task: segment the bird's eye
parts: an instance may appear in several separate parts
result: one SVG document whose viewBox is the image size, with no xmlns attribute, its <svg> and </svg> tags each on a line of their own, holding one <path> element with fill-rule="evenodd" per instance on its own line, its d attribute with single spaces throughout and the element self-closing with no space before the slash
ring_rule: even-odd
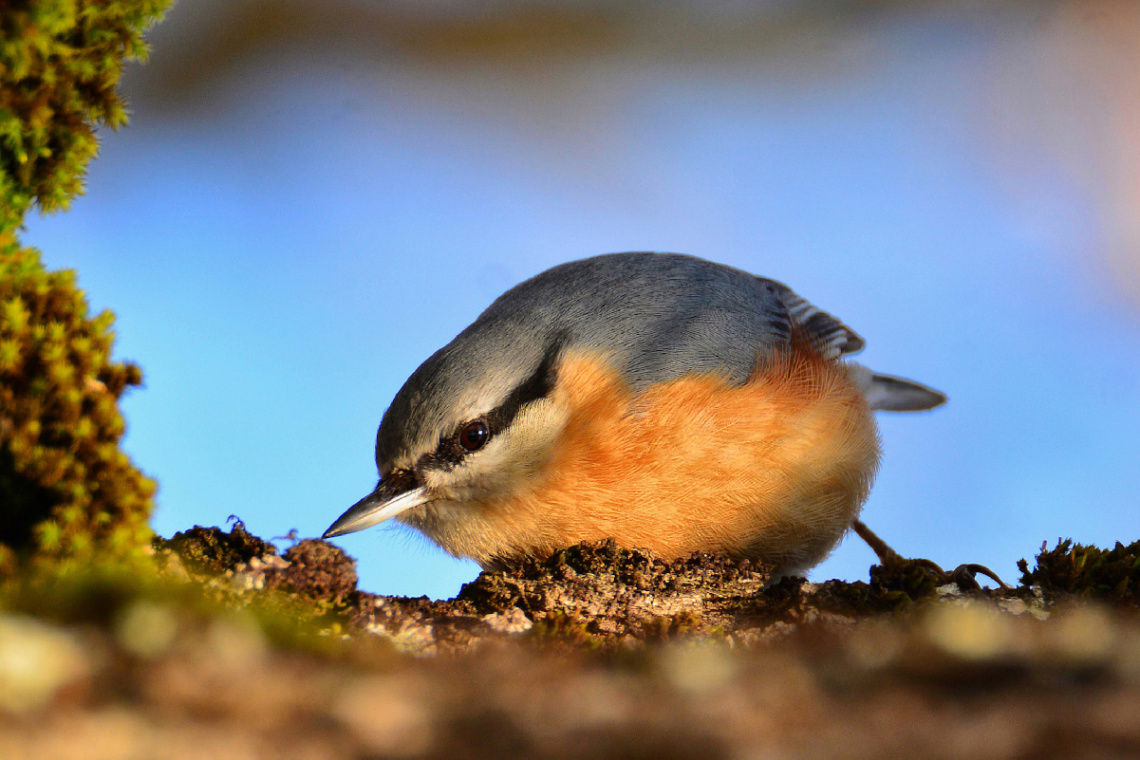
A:
<svg viewBox="0 0 1140 760">
<path fill-rule="evenodd" d="M 460 430 L 458 438 L 459 442 L 463 449 L 470 452 L 476 451 L 484 446 L 490 437 L 490 433 L 486 424 L 483 420 L 476 420 L 467 424 Z"/>
</svg>

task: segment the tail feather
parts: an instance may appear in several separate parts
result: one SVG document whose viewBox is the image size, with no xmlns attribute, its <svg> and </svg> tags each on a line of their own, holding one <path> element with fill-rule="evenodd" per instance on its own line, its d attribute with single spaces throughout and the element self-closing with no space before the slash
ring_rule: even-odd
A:
<svg viewBox="0 0 1140 760">
<path fill-rule="evenodd" d="M 937 407 L 947 402 L 947 396 L 939 391 L 914 381 L 902 378 L 873 372 L 864 366 L 852 363 L 849 367 L 852 376 L 858 384 L 872 410 L 897 411 L 921 411 Z"/>
</svg>

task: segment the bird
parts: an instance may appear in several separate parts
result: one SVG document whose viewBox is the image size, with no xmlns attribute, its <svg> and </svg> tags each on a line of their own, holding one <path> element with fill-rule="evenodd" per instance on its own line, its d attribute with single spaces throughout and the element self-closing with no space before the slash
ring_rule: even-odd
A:
<svg viewBox="0 0 1140 760">
<path fill-rule="evenodd" d="M 506 569 L 529 557 L 541 559 L 576 543 L 613 538 L 619 546 L 643 548 L 671 560 L 704 551 L 767 564 L 777 576 L 801 575 L 827 556 L 851 528 L 865 528 L 858 518 L 880 464 L 880 440 L 872 411 L 927 411 L 946 402 L 945 394 L 917 382 L 872 371 L 847 358 L 865 347 L 863 337 L 780 282 L 682 253 L 629 252 L 601 255 L 557 265 L 506 291 L 452 341 L 429 357 L 405 382 L 381 418 L 375 448 L 379 484 L 329 526 L 324 539 L 356 532 L 393 518 L 422 532 L 451 555 L 473 559 L 485 570 Z"/>
</svg>

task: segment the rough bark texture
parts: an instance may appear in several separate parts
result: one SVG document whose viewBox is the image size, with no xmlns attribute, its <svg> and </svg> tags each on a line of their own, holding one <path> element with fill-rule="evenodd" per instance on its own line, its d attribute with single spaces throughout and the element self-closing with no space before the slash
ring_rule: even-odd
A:
<svg viewBox="0 0 1140 760">
<path fill-rule="evenodd" d="M 1136 616 L 1137 544 L 1107 551 L 1061 543 L 1024 570 L 1023 585 L 1007 590 L 960 588 L 916 562 L 873 568 L 870 583 L 768 583 L 767 569 L 708 555 L 672 562 L 606 542 L 570 547 L 547 561 L 481 576 L 448 601 L 377 596 L 356 590 L 355 562 L 330 543 L 302 540 L 281 554 L 237 525 L 230 531 L 197 528 L 160 543 L 155 555 L 163 582 L 144 593 L 95 594 L 103 602 L 48 614 L 25 599 L 24 613 L 0 613 L 0 652 L 20 654 L 21 668 L 0 661 L 0 758 L 149 758 L 610 757 L 633 758 L 1131 757 L 1140 755 L 1140 628 Z"/>
</svg>

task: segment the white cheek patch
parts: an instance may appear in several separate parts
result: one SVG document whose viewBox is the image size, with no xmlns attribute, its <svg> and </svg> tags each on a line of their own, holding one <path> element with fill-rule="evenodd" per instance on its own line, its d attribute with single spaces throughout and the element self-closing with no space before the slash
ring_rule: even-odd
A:
<svg viewBox="0 0 1140 760">
<path fill-rule="evenodd" d="M 429 491 L 438 492 L 446 490 L 454 481 L 454 470 L 450 470 L 424 469 L 419 473 L 425 486 Z"/>
<path fill-rule="evenodd" d="M 469 454 L 459 463 L 449 468 L 424 470 L 421 475 L 429 491 L 459 501 L 480 500 L 497 490 L 502 473 L 509 468 L 509 445 L 508 436 L 500 435 L 492 438 L 484 448 Z"/>
<path fill-rule="evenodd" d="M 431 492 L 461 501 L 485 501 L 506 496 L 536 475 L 547 461 L 566 423 L 568 412 L 547 399 L 526 406 L 512 422 L 509 428 L 492 436 L 485 447 L 468 455 L 452 468 L 422 472 L 423 480 Z"/>
<path fill-rule="evenodd" d="M 563 431 L 570 416 L 569 409 L 549 399 L 544 399 L 528 406 L 519 414 L 509 432 L 511 449 L 519 454 L 519 458 L 534 464 L 545 462 Z"/>
</svg>

